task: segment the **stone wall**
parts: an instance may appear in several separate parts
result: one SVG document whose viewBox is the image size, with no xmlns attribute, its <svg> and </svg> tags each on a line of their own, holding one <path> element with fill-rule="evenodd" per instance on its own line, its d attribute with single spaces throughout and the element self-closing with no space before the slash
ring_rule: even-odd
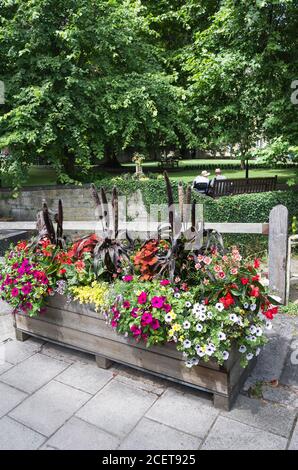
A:
<svg viewBox="0 0 298 470">
<path fill-rule="evenodd" d="M 95 220 L 94 204 L 90 194 L 90 186 L 88 185 L 70 187 L 60 186 L 50 186 L 26 188 L 22 190 L 17 198 L 13 198 L 9 190 L 4 189 L 0 189 L 0 217 L 11 218 L 17 221 L 32 221 L 36 220 L 36 214 L 42 207 L 43 201 L 47 202 L 49 209 L 57 212 L 58 202 L 59 198 L 63 201 L 64 217 L 65 220 Z M 127 214 L 131 219 L 133 219 L 146 212 L 141 193 L 137 192 L 128 199 Z"/>
</svg>

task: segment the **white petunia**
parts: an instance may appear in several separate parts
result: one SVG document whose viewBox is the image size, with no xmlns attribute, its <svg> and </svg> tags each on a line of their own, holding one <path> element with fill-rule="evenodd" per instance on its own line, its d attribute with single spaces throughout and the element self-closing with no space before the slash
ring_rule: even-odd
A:
<svg viewBox="0 0 298 470">
<path fill-rule="evenodd" d="M 241 353 L 245 353 L 247 349 L 245 345 L 241 345 L 239 348 L 239 352 Z"/>
<path fill-rule="evenodd" d="M 205 353 L 202 348 L 200 348 L 200 347 L 196 349 L 197 355 L 200 357 L 204 357 L 205 355 Z"/>
<path fill-rule="evenodd" d="M 255 325 L 251 325 L 249 329 L 251 334 L 254 335 L 256 333 L 256 329 Z"/>
<path fill-rule="evenodd" d="M 218 303 L 216 303 L 215 307 L 217 310 L 221 312 L 224 308 L 224 305 L 220 302 Z"/>
<path fill-rule="evenodd" d="M 192 360 L 189 360 L 185 362 L 185 366 L 189 368 L 192 368 L 194 364 L 193 364 Z"/>
<path fill-rule="evenodd" d="M 226 339 L 226 334 L 222 332 L 219 332 L 218 337 L 219 340 L 222 341 Z"/>
<path fill-rule="evenodd" d="M 171 314 L 169 313 L 168 312 L 165 316 L 165 321 L 168 323 L 172 322 L 173 318 Z"/>
<path fill-rule="evenodd" d="M 192 311 L 193 314 L 196 315 L 200 313 L 201 312 L 201 308 L 200 304 L 196 303 L 197 304 L 194 304 Z"/>
<path fill-rule="evenodd" d="M 206 320 L 206 314 L 202 312 L 202 314 L 201 312 L 198 316 L 199 320 L 204 321 Z"/>
<path fill-rule="evenodd" d="M 256 328 L 256 334 L 255 332 L 256 336 L 262 336 L 263 332 L 261 328 L 259 327 Z"/>
<path fill-rule="evenodd" d="M 188 329 L 189 329 L 191 325 L 189 321 L 187 321 L 187 320 L 183 322 L 183 328 L 187 330 Z"/>
<path fill-rule="evenodd" d="M 255 352 L 255 356 L 258 356 L 260 353 L 261 349 L 258 347 Z"/>
<path fill-rule="evenodd" d="M 209 357 L 210 356 L 214 353 L 214 349 L 209 346 L 208 345 L 206 349 L 206 353 Z"/>
<path fill-rule="evenodd" d="M 237 315 L 233 313 L 234 314 L 230 314 L 229 317 L 230 320 L 235 323 L 238 322 L 238 317 Z"/>
<path fill-rule="evenodd" d="M 207 346 L 211 347 L 213 350 L 214 352 L 216 349 L 216 348 L 214 344 L 213 343 L 209 343 Z"/>
<path fill-rule="evenodd" d="M 190 340 L 186 339 L 185 341 L 184 339 L 183 346 L 183 347 L 187 349 L 191 347 L 192 344 Z"/>
<path fill-rule="evenodd" d="M 265 278 L 261 278 L 261 280 L 259 281 L 264 287 L 268 287 L 269 285 L 269 279 Z"/>
<path fill-rule="evenodd" d="M 199 359 L 195 358 L 192 358 L 191 360 L 193 365 L 198 365 L 199 363 Z"/>
<path fill-rule="evenodd" d="M 187 301 L 186 301 L 185 305 L 188 309 L 189 308 L 192 306 L 191 302 Z"/>
<path fill-rule="evenodd" d="M 210 320 L 213 316 L 213 313 L 210 311 L 207 312 L 207 316 Z"/>
<path fill-rule="evenodd" d="M 271 330 L 272 328 L 272 323 L 270 321 L 266 321 L 266 325 L 265 323 L 266 327 L 266 329 Z"/>
<path fill-rule="evenodd" d="M 243 309 L 248 309 L 249 307 L 249 305 L 246 301 L 243 306 L 245 308 Z"/>
<path fill-rule="evenodd" d="M 243 327 L 244 325 L 244 324 L 241 318 L 238 318 L 237 323 L 239 326 Z"/>
<path fill-rule="evenodd" d="M 246 356 L 247 361 L 248 360 L 251 360 L 253 358 L 253 354 L 252 353 L 248 353 Z"/>
<path fill-rule="evenodd" d="M 204 305 L 202 305 L 200 306 L 200 310 L 202 313 L 206 313 L 207 309 L 208 308 Z"/>
<path fill-rule="evenodd" d="M 227 360 L 229 356 L 229 352 L 227 351 L 223 351 L 222 356 L 224 360 Z"/>
<path fill-rule="evenodd" d="M 198 323 L 196 326 L 196 330 L 199 332 L 201 332 L 203 328 L 203 326 L 202 325 Z"/>
<path fill-rule="evenodd" d="M 255 311 L 257 306 L 256 307 L 256 303 L 255 305 L 254 303 L 250 305 L 250 309 L 251 311 Z"/>
<path fill-rule="evenodd" d="M 175 294 L 174 292 L 174 297 L 176 298 L 180 298 L 180 293 L 176 292 Z"/>
</svg>

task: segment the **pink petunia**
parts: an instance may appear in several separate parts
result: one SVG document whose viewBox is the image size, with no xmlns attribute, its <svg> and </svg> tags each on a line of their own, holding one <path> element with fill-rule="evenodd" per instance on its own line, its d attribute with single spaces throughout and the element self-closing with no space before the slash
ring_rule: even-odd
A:
<svg viewBox="0 0 298 470">
<path fill-rule="evenodd" d="M 11 291 L 12 298 L 13 297 L 17 297 L 19 295 L 19 291 L 18 288 L 14 287 Z"/>
<path fill-rule="evenodd" d="M 112 328 L 116 328 L 117 326 L 117 321 L 116 320 L 112 320 L 111 323 Z"/>
<path fill-rule="evenodd" d="M 143 291 L 138 297 L 138 303 L 141 304 L 145 304 L 147 301 L 147 293 Z"/>
<path fill-rule="evenodd" d="M 154 318 L 151 323 L 151 327 L 153 330 L 157 330 L 160 326 L 159 320 Z"/>
<path fill-rule="evenodd" d="M 170 304 L 163 304 L 163 307 L 162 307 L 165 311 L 167 313 L 172 310 L 172 308 Z"/>
<path fill-rule="evenodd" d="M 170 284 L 170 281 L 166 279 L 162 280 L 160 282 L 161 287 L 162 286 L 166 286 Z"/>
<path fill-rule="evenodd" d="M 141 335 L 142 331 L 138 326 L 134 325 L 133 324 L 130 328 L 131 332 L 133 333 L 134 337 L 139 336 Z"/>
<path fill-rule="evenodd" d="M 151 305 L 155 308 L 162 308 L 164 304 L 165 298 L 166 297 L 156 296 L 151 299 Z"/>
<path fill-rule="evenodd" d="M 134 307 L 131 311 L 131 316 L 135 318 L 138 316 L 137 311 L 138 313 L 138 308 Z"/>
<path fill-rule="evenodd" d="M 145 326 L 151 324 L 151 323 L 153 319 L 152 314 L 148 312 L 146 312 L 142 315 L 141 320 L 141 322 L 143 326 Z"/>
<path fill-rule="evenodd" d="M 130 308 L 130 302 L 128 301 L 124 301 L 122 306 L 124 306 L 122 307 L 126 309 Z"/>
<path fill-rule="evenodd" d="M 131 282 L 133 280 L 133 276 L 131 275 L 126 275 L 122 277 L 122 280 L 125 282 Z"/>
<path fill-rule="evenodd" d="M 21 289 L 23 294 L 26 295 L 30 294 L 30 293 L 32 289 L 32 287 L 30 283 L 28 283 L 24 285 Z"/>
<path fill-rule="evenodd" d="M 211 264 L 212 260 L 212 258 L 207 256 L 204 256 L 203 261 L 204 263 L 208 265 Z"/>
</svg>

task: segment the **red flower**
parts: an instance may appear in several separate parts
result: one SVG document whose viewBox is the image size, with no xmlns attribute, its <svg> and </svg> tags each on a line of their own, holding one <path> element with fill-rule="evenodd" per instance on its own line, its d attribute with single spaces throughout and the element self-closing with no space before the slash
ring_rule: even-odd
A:
<svg viewBox="0 0 298 470">
<path fill-rule="evenodd" d="M 244 278 L 244 277 L 240 279 L 242 284 L 242 285 L 246 285 L 249 281 L 249 278 Z"/>
<path fill-rule="evenodd" d="M 254 261 L 254 268 L 257 269 L 260 267 L 260 259 L 258 258 L 257 257 Z"/>
<path fill-rule="evenodd" d="M 27 241 L 20 241 L 17 245 L 17 251 L 25 250 L 27 246 Z"/>
<path fill-rule="evenodd" d="M 251 287 L 250 296 L 253 297 L 259 297 L 260 293 L 259 291 L 259 287 L 256 287 L 252 285 Z"/>
<path fill-rule="evenodd" d="M 222 297 L 218 300 L 223 304 L 225 308 L 228 308 L 235 303 L 234 300 L 233 295 L 232 297 L 231 293 L 226 293 L 228 294 L 224 297 Z"/>
<path fill-rule="evenodd" d="M 252 277 L 252 281 L 259 281 L 260 277 L 259 275 L 256 275 Z"/>
<path fill-rule="evenodd" d="M 59 274 L 62 275 L 64 275 L 66 273 L 66 269 L 64 268 L 63 268 L 59 270 Z"/>
<path fill-rule="evenodd" d="M 75 266 L 77 271 L 79 272 L 83 270 L 84 270 L 85 266 L 85 265 L 84 261 L 81 260 L 77 260 L 79 261 L 75 262 Z"/>
</svg>

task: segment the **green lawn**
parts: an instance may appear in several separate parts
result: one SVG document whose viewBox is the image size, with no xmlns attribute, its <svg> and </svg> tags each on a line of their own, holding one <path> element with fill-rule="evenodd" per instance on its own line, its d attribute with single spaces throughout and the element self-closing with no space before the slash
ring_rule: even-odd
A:
<svg viewBox="0 0 298 470">
<path fill-rule="evenodd" d="M 49 166 L 45 167 L 32 166 L 29 171 L 29 178 L 25 185 L 27 186 L 52 185 L 56 184 L 57 178 L 56 171 Z M 278 175 L 278 182 L 286 182 L 291 179 L 298 179 L 298 169 L 294 168 L 288 169 L 255 169 L 249 170 L 249 177 L 266 177 Z M 197 169 L 183 169 L 183 164 L 193 164 L 198 163 L 198 160 L 180 161 L 181 169 L 172 171 L 170 169 L 168 172 L 172 180 L 181 180 L 185 182 L 193 181 L 194 179 L 201 171 Z M 245 170 L 223 170 L 223 174 L 227 177 L 234 178 L 245 178 Z M 5 187 L 12 185 L 3 177 L 2 186 Z M 144 172 L 151 170 L 148 167 L 149 163 L 144 165 Z M 208 160 L 200 160 L 200 162 L 205 161 L 206 163 L 206 170 L 208 170 Z M 127 164 L 123 166 L 123 172 L 125 172 L 125 168 L 132 165 Z M 218 165 L 219 167 L 222 160 L 217 160 Z M 214 174 L 214 170 L 210 170 L 211 176 Z M 115 172 L 111 175 L 115 176 Z M 93 179 L 96 179 L 95 174 Z"/>
<path fill-rule="evenodd" d="M 298 178 L 298 169 L 255 169 L 249 170 L 249 177 L 270 177 L 278 175 L 278 182 L 284 182 L 284 183 L 290 179 Z M 193 181 L 194 179 L 201 171 L 195 169 L 193 170 L 189 169 L 185 170 L 173 172 L 169 172 L 171 179 L 177 180 L 181 180 L 185 182 Z M 245 178 L 245 170 L 223 170 L 223 174 L 228 178 Z M 214 174 L 214 171 L 210 170 L 211 178 Z M 208 170 L 208 166 L 206 164 L 206 170 Z"/>
</svg>

